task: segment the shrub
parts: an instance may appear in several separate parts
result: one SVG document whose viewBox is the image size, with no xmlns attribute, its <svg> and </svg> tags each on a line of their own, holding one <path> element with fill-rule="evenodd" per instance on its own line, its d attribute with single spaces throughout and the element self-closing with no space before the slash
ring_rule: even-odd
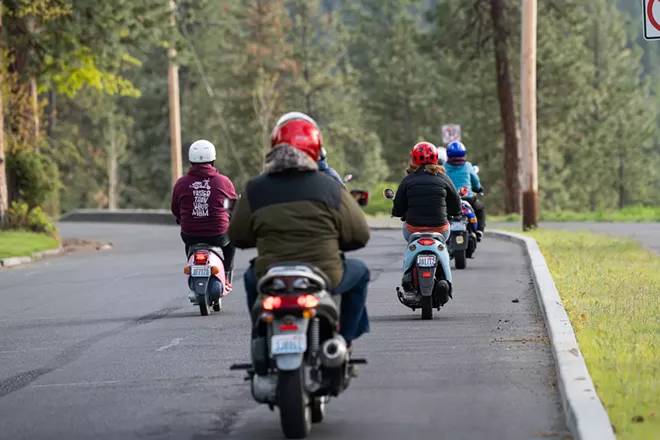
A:
<svg viewBox="0 0 660 440">
<path fill-rule="evenodd" d="M 32 231 L 32 232 L 43 233 L 53 236 L 57 236 L 57 229 L 40 207 L 30 208 L 27 203 L 23 202 L 19 203 L 13 201 L 8 213 L 8 217 L 7 226 L 11 229 L 22 229 Z"/>
</svg>

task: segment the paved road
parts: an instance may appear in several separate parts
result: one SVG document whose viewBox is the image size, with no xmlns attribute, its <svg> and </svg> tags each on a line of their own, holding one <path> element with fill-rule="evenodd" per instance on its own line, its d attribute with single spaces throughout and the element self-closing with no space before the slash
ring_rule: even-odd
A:
<svg viewBox="0 0 660 440">
<path fill-rule="evenodd" d="M 24 439 L 281 439 L 277 414 L 253 402 L 241 374 L 227 370 L 231 362 L 248 360 L 248 326 L 240 275 L 222 313 L 203 318 L 187 301 L 182 265 L 184 252 L 175 227 L 159 226 L 64 224 L 62 235 L 110 239 L 116 247 L 108 252 L 79 254 L 45 261 L 23 268 L 0 271 L 0 437 L 4 440 Z M 456 298 L 431 321 L 422 322 L 418 315 L 401 306 L 393 293 L 400 276 L 402 244 L 398 231 L 377 231 L 367 249 L 355 253 L 369 262 L 373 275 L 368 308 L 372 318 L 372 332 L 356 343 L 356 355 L 367 357 L 370 362 L 344 395 L 329 404 L 327 422 L 313 428 L 312 439 L 416 439 L 507 439 L 561 438 L 566 431 L 554 383 L 554 367 L 549 347 L 542 341 L 546 334 L 519 247 L 502 242 L 486 241 L 467 270 L 456 274 Z M 252 253 L 239 252 L 237 264 L 241 273 Z"/>
</svg>

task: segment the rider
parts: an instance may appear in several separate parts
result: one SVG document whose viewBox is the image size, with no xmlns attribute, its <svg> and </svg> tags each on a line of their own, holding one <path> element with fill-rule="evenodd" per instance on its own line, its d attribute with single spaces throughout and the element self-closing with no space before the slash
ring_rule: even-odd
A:
<svg viewBox="0 0 660 440">
<path fill-rule="evenodd" d="M 469 190 L 465 198 L 470 204 L 474 210 L 478 223 L 478 237 L 481 241 L 485 229 L 486 215 L 484 203 L 478 200 L 475 193 L 481 193 L 483 190 L 480 180 L 471 163 L 466 160 L 466 147 L 460 142 L 455 141 L 450 143 L 447 147 L 447 152 L 448 160 L 445 166 L 447 174 L 451 179 L 458 190 L 464 186 Z"/>
<path fill-rule="evenodd" d="M 420 142 L 414 146 L 410 154 L 411 160 L 407 170 L 408 174 L 401 182 L 396 193 L 391 215 L 403 219 L 403 235 L 407 242 L 412 234 L 418 232 L 433 232 L 442 233 L 448 240 L 450 233 L 448 215 L 452 217 L 462 215 L 460 199 L 455 187 L 445 173 L 443 166 L 438 164 L 440 151 L 432 144 L 428 142 Z"/>
<path fill-rule="evenodd" d="M 189 147 L 189 160 L 191 167 L 185 175 L 178 179 L 173 188 L 171 210 L 181 228 L 181 237 L 185 245 L 186 256 L 188 255 L 190 246 L 201 243 L 222 248 L 226 273 L 227 288 L 231 291 L 231 278 L 235 249 L 229 240 L 227 233 L 229 222 L 229 217 L 224 207 L 224 199 L 236 200 L 238 198 L 233 184 L 229 178 L 219 173 L 214 166 L 216 155 L 215 145 L 206 140 L 198 140 Z M 195 296 L 192 291 L 190 296 L 193 301 Z"/>
<path fill-rule="evenodd" d="M 344 182 L 338 173 L 334 169 L 328 165 L 327 160 L 327 152 L 325 148 L 321 148 L 321 152 L 320 153 L 318 162 L 317 162 L 319 170 L 340 183 L 344 186 Z"/>
<path fill-rule="evenodd" d="M 366 309 L 366 297 L 370 274 L 368 267 L 360 260 L 343 258 L 341 252 L 356 250 L 365 247 L 370 237 L 369 227 L 359 206 L 344 187 L 331 183 L 331 179 L 318 171 L 317 163 L 322 144 L 321 135 L 315 122 L 304 115 L 286 119 L 274 128 L 271 140 L 272 149 L 267 153 L 264 173 L 248 182 L 245 195 L 235 205 L 229 229 L 229 236 L 238 249 L 257 247 L 257 255 L 244 275 L 248 306 L 251 311 L 258 296 L 257 280 L 264 275 L 270 265 L 289 262 L 300 262 L 315 265 L 328 276 L 333 294 L 342 294 L 340 325 L 340 332 L 348 344 L 370 329 Z"/>
</svg>

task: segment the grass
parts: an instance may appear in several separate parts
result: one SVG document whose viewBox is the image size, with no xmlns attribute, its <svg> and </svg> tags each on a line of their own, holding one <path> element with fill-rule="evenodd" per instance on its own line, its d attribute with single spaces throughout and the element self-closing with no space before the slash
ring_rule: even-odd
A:
<svg viewBox="0 0 660 440">
<path fill-rule="evenodd" d="M 29 256 L 36 252 L 57 248 L 60 243 L 58 239 L 47 235 L 23 231 L 4 231 L 0 230 L 0 258 L 16 257 L 21 256 Z"/>
<path fill-rule="evenodd" d="M 621 210 L 607 211 L 582 212 L 566 211 L 542 211 L 540 214 L 540 221 L 561 222 L 660 222 L 660 207 L 648 207 L 638 206 L 636 207 L 628 207 Z M 521 216 L 516 214 L 502 216 L 489 216 L 488 221 L 493 222 L 521 222 Z"/>
<path fill-rule="evenodd" d="M 620 440 L 658 440 L 660 431 L 660 257 L 643 249 L 637 242 L 584 232 L 560 232 L 549 230 L 538 230 L 528 234 L 537 240 L 546 259 L 571 321 L 597 391 L 607 410 Z"/>
</svg>

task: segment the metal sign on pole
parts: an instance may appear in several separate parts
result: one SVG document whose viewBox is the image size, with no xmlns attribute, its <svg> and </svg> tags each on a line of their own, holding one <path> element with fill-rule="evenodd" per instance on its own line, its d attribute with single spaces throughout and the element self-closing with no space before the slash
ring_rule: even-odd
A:
<svg viewBox="0 0 660 440">
<path fill-rule="evenodd" d="M 459 124 L 455 124 L 442 125 L 442 138 L 445 145 L 453 142 L 461 140 L 461 128 Z"/>
<path fill-rule="evenodd" d="M 656 40 L 660 39 L 660 0 L 644 0 L 643 10 L 644 24 L 644 38 L 647 40 Z"/>
</svg>

